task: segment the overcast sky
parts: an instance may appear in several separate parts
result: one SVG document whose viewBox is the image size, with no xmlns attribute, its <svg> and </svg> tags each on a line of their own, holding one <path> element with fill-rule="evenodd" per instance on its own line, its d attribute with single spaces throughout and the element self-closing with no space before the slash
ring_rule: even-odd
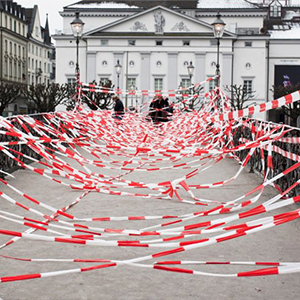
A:
<svg viewBox="0 0 300 300">
<path fill-rule="evenodd" d="M 54 34 L 56 29 L 61 30 L 63 25 L 62 18 L 59 14 L 59 11 L 62 11 L 64 6 L 66 6 L 70 4 L 78 2 L 80 0 L 15 0 L 13 1 L 21 5 L 26 8 L 33 8 L 34 5 L 38 5 L 41 20 L 41 24 L 44 28 L 46 19 L 46 15 L 48 12 L 49 23 L 51 34 Z"/>
</svg>

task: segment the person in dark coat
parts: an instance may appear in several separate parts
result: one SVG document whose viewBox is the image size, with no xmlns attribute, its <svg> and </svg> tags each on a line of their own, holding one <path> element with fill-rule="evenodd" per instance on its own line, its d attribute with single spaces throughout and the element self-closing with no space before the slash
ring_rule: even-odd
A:
<svg viewBox="0 0 300 300">
<path fill-rule="evenodd" d="M 119 97 L 115 96 L 114 98 L 113 96 L 113 101 L 115 102 L 114 107 L 114 117 L 119 120 L 123 120 L 122 119 L 124 115 L 124 106 L 122 102 Z"/>
<path fill-rule="evenodd" d="M 162 96 L 158 96 L 156 100 L 154 101 L 153 105 L 153 109 L 155 109 L 154 122 L 162 122 L 163 120 L 164 114 L 163 109 L 165 106 L 165 102 Z"/>
</svg>

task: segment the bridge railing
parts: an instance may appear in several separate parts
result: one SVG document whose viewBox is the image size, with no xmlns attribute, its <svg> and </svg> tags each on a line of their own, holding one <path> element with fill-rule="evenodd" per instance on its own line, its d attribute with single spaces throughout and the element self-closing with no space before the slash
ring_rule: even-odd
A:
<svg viewBox="0 0 300 300">
<path fill-rule="evenodd" d="M 300 129 L 290 127 L 290 126 L 251 119 L 246 119 L 242 122 L 237 122 L 235 128 L 232 132 L 233 140 L 233 146 L 241 145 L 252 141 L 256 141 L 262 133 L 271 128 L 276 132 L 282 132 L 277 139 L 270 141 L 272 147 L 271 168 L 267 177 L 271 178 L 284 171 L 296 163 L 300 161 Z M 19 143 L 19 137 L 5 134 L 5 130 L 0 125 L 0 170 L 8 173 L 13 171 L 21 166 L 18 162 L 10 157 L 1 150 L 3 143 L 8 147 L 14 151 L 14 156 L 21 161 L 26 161 L 25 155 L 38 159 L 42 157 L 31 146 L 25 143 Z M 262 146 L 258 145 L 251 158 L 248 163 L 251 172 L 263 173 L 267 169 L 268 155 L 267 148 Z M 281 190 L 285 190 L 300 179 L 300 169 L 299 167 L 276 181 L 276 186 Z M 43 135 L 38 133 L 35 128 L 27 125 L 25 129 L 23 122 L 19 122 L 18 118 L 22 118 L 22 116 L 7 118 L 11 125 L 23 132 L 35 136 Z M 45 123 L 49 117 L 53 118 L 53 114 L 38 114 L 29 116 L 37 122 Z M 245 158 L 250 149 L 240 150 L 234 153 L 241 161 Z M 300 187 L 296 186 L 289 193 L 290 196 L 300 195 Z M 44 142 L 45 146 L 51 148 L 51 143 Z M 0 172 L 0 176 L 3 177 L 5 173 Z M 64 131 L 68 131 L 65 127 Z"/>
<path fill-rule="evenodd" d="M 272 151 L 271 162 L 268 163 L 272 166 L 269 171 L 268 178 L 272 178 L 294 165 L 295 163 L 300 161 L 300 129 L 291 127 L 287 125 L 273 123 L 250 119 L 247 123 L 247 121 L 234 130 L 233 135 L 234 145 L 237 146 L 246 142 L 254 141 L 265 129 L 270 127 L 276 131 L 276 127 L 278 133 L 288 131 L 277 139 L 271 140 Z M 254 153 L 248 163 L 251 172 L 256 172 L 262 174 L 267 169 L 268 155 L 267 146 L 263 147 L 257 147 Z M 281 191 L 285 190 L 300 179 L 300 168 L 297 168 L 279 179 L 275 183 L 277 188 Z M 246 149 L 235 153 L 241 161 L 245 158 L 249 151 Z M 297 186 L 289 192 L 289 196 L 295 196 L 300 194 L 300 186 Z"/>
</svg>

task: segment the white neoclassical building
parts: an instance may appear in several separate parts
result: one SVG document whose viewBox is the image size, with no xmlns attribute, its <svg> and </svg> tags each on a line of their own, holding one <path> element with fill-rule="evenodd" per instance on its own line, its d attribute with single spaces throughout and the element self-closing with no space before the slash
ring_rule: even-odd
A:
<svg viewBox="0 0 300 300">
<path fill-rule="evenodd" d="M 64 27 L 62 33 L 55 36 L 57 60 L 56 79 L 59 83 L 71 82 L 75 80 L 76 51 L 76 42 L 73 36 L 70 23 L 74 20 L 76 10 L 80 12 L 80 17 L 85 24 L 84 32 L 79 45 L 79 63 L 82 82 L 88 82 L 109 79 L 118 87 L 129 90 L 131 86 L 144 90 L 162 89 L 169 90 L 175 89 L 180 85 L 186 86 L 191 83 L 187 68 L 191 61 L 195 68 L 192 82 L 197 84 L 216 73 L 217 48 L 211 23 L 216 19 L 216 13 L 220 12 L 222 20 L 227 24 L 220 45 L 221 86 L 237 84 L 245 86 L 248 91 L 255 91 L 255 102 L 270 101 L 273 96 L 270 90 L 274 84 L 279 82 L 283 72 L 294 69 L 296 76 L 292 81 L 300 81 L 300 75 L 295 70 L 300 67 L 300 54 L 299 50 L 300 34 L 296 35 L 299 25 L 300 1 L 259 0 L 255 1 L 236 0 L 160 1 L 139 0 L 107 1 L 86 0 L 70 4 L 60 13 L 64 21 Z M 118 81 L 115 65 L 119 62 L 123 67 Z M 213 87 L 214 82 L 206 85 L 206 91 Z"/>
</svg>

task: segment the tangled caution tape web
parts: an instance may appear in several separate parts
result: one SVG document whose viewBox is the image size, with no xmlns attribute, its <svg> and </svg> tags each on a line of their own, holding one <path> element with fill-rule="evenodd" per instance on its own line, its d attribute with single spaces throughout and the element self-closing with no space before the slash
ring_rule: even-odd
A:
<svg viewBox="0 0 300 300">
<path fill-rule="evenodd" d="M 121 121 L 114 119 L 111 111 L 99 110 L 91 111 L 79 105 L 73 112 L 65 112 L 41 114 L 39 120 L 31 116 L 19 116 L 12 118 L 0 118 L 0 134 L 3 138 L 0 143 L 1 155 L 21 167 L 78 193 L 77 197 L 72 203 L 60 208 L 38 199 L 17 188 L 11 175 L 1 169 L 0 174 L 5 175 L 5 179 L 0 179 L 0 203 L 6 203 L 0 207 L 0 234 L 9 238 L 0 248 L 7 248 L 21 239 L 34 241 L 37 248 L 41 242 L 81 245 L 82 258 L 29 258 L 1 255 L 2 259 L 18 260 L 21 264 L 25 262 L 50 262 L 89 263 L 93 266 L 37 273 L 0 277 L 0 282 L 5 282 L 72 274 L 127 265 L 140 268 L 207 276 L 234 277 L 262 276 L 300 272 L 300 262 L 278 262 L 167 260 L 173 254 L 181 253 L 185 259 L 185 253 L 204 247 L 232 240 L 287 223 L 300 218 L 300 209 L 291 210 L 288 206 L 300 201 L 300 195 L 290 193 L 299 186 L 300 178 L 293 182 L 287 181 L 285 188 L 266 201 L 259 202 L 266 186 L 277 187 L 276 182 L 300 169 L 300 160 L 298 155 L 280 147 L 275 143 L 299 144 L 299 136 L 290 136 L 297 129 L 284 125 L 255 120 L 248 117 L 258 112 L 262 112 L 298 101 L 300 97 L 299 91 L 271 102 L 255 105 L 239 111 L 232 111 L 226 96 L 220 89 L 207 94 L 201 110 L 186 112 L 180 108 L 181 103 L 175 105 L 171 122 L 155 124 L 141 113 L 126 113 Z M 144 201 L 159 199 L 162 203 L 177 202 L 181 205 L 193 205 L 193 212 L 185 214 L 143 215 L 99 216 L 96 206 L 93 210 L 95 214 L 85 218 L 72 212 L 73 206 L 84 205 L 84 198 L 92 193 L 99 195 L 110 195 L 121 201 L 123 196 Z M 207 199 L 198 192 L 204 189 L 214 189 L 229 185 L 236 180 L 254 156 L 260 157 L 263 177 L 260 185 L 250 190 L 245 194 L 227 201 L 220 199 Z M 151 249 L 145 255 L 119 260 L 103 258 L 84 258 L 84 249 L 89 246 L 104 247 L 134 247 Z M 229 158 L 236 158 L 240 162 L 238 172 L 223 181 L 194 184 L 199 176 L 205 177 L 205 172 L 216 167 L 219 162 Z M 193 265 L 225 265 L 255 266 L 254 270 L 242 270 L 237 273 L 212 273 L 194 270 Z M 276 153 L 294 162 L 282 170 L 273 170 L 273 157 Z M 148 171 L 164 181 L 154 182 L 130 180 L 134 174 L 147 174 Z M 177 178 L 166 178 L 158 174 L 166 170 L 176 170 Z M 237 143 L 236 135 L 242 128 L 249 128 L 249 135 L 240 135 Z M 140 225 L 138 229 L 131 229 L 126 221 L 136 221 Z M 1 226 L 8 223 L 24 230 L 15 231 Z M 156 222 L 145 228 L 141 223 L 146 220 Z M 33 155 L 21 151 L 24 145 L 30 150 Z M 117 229 L 111 228 L 110 222 L 121 224 Z M 102 87 L 86 86 L 90 90 L 98 89 L 103 92 Z M 275 211 L 287 207 L 285 214 Z M 18 206 L 17 210 L 2 208 Z M 17 201 L 13 196 L 14 192 L 19 196 Z"/>
</svg>

